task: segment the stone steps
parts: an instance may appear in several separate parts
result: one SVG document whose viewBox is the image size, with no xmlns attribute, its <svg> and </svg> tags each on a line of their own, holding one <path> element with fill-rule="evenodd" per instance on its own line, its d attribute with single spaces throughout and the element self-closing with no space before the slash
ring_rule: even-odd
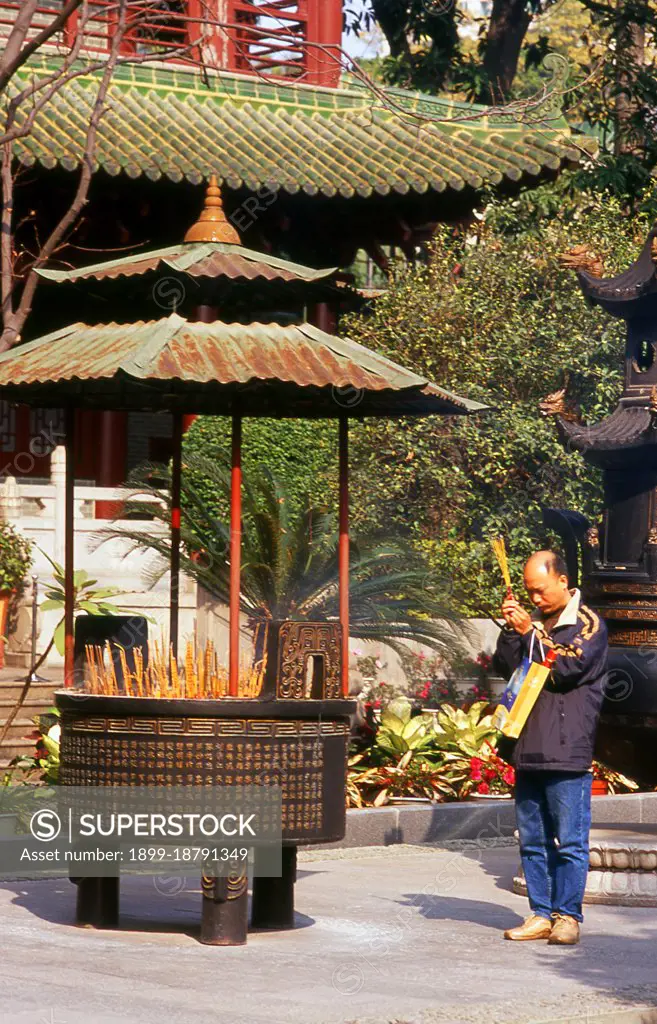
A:
<svg viewBox="0 0 657 1024">
<path fill-rule="evenodd" d="M 641 831 L 629 824 L 626 829 L 592 830 L 590 838 L 589 868 L 584 899 L 584 903 L 592 903 L 612 905 L 657 907 L 657 825 L 647 826 Z M 528 894 L 522 866 L 513 882 L 513 891 L 521 895 Z"/>
<path fill-rule="evenodd" d="M 48 681 L 42 682 L 36 682 L 32 683 L 27 695 L 29 699 L 37 699 L 48 706 L 52 706 L 54 702 L 54 693 L 56 689 L 60 688 L 61 684 L 60 680 Z M 1 702 L 9 700 L 12 704 L 20 694 L 23 688 L 23 681 L 4 680 L 0 682 L 0 706 L 6 706 Z"/>
<path fill-rule="evenodd" d="M 34 752 L 35 740 L 24 738 L 35 729 L 33 717 L 46 712 L 54 706 L 54 692 L 60 685 L 59 681 L 33 682 L 27 696 L 17 716 L 9 730 L 8 736 L 0 744 L 0 771 L 5 768 L 14 757 Z M 23 684 L 11 679 L 0 681 L 0 729 L 6 720 L 21 692 Z"/>
</svg>

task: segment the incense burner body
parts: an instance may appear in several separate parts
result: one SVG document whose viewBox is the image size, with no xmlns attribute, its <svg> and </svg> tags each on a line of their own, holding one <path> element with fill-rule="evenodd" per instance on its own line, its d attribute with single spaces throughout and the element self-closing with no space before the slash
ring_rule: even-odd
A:
<svg viewBox="0 0 657 1024">
<path fill-rule="evenodd" d="M 281 786 L 284 842 L 306 844 L 337 841 L 345 835 L 345 782 L 349 719 L 354 703 L 344 700 L 185 700 L 77 695 L 60 690 L 56 701 L 61 714 L 60 783 L 72 786 L 236 786 L 273 783 Z"/>
</svg>

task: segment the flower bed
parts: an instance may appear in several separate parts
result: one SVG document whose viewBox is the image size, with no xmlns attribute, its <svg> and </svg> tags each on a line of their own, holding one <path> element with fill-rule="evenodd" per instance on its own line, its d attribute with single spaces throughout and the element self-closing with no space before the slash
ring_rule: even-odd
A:
<svg viewBox="0 0 657 1024">
<path fill-rule="evenodd" d="M 512 795 L 515 783 L 515 768 L 499 757 L 496 747 L 498 734 L 492 723 L 492 707 L 488 701 L 476 701 L 466 710 L 446 703 L 436 710 L 413 715 L 412 702 L 407 698 L 396 698 L 383 710 L 379 720 L 370 715 L 352 746 L 347 782 L 347 806 L 357 808 L 378 807 L 403 799 L 419 798 L 434 802 L 459 801 L 470 798 Z M 608 792 L 637 791 L 640 787 L 633 781 L 597 761 L 594 765 L 594 780 L 605 780 Z"/>
</svg>

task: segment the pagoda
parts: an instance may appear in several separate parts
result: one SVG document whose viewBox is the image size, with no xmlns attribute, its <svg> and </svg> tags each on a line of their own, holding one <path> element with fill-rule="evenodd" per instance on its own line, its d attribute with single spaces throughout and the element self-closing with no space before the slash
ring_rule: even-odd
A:
<svg viewBox="0 0 657 1024">
<path fill-rule="evenodd" d="M 575 421 L 561 400 L 544 409 L 554 414 L 561 439 L 570 450 L 580 451 L 587 462 L 603 471 L 605 509 L 600 523 L 581 528 L 582 588 L 586 601 L 602 615 L 609 629 L 610 663 L 599 741 L 599 756 L 655 785 L 657 776 L 654 759 L 654 728 L 657 724 L 657 264 L 657 224 L 652 228 L 637 260 L 624 272 L 612 278 L 600 278 L 582 267 L 576 271 L 586 301 L 625 321 L 627 331 L 624 390 L 616 408 L 605 420 L 591 426 Z"/>
</svg>

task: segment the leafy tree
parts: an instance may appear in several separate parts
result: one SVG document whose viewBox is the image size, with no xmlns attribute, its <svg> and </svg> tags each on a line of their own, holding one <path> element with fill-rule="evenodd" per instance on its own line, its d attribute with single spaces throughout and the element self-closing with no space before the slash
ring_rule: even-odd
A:
<svg viewBox="0 0 657 1024">
<path fill-rule="evenodd" d="M 32 542 L 20 534 L 10 523 L 0 521 L 0 594 L 19 589 L 22 585 L 25 577 L 32 563 Z"/>
<path fill-rule="evenodd" d="M 482 41 L 481 53 L 484 76 L 482 88 L 478 97 L 480 101 L 486 102 L 492 99 L 502 100 L 510 95 L 513 85 L 523 45 L 533 18 L 550 7 L 554 0 L 493 0 L 489 22 Z"/>
<path fill-rule="evenodd" d="M 458 52 L 457 15 L 455 5 L 444 0 L 370 0 L 371 14 L 384 32 L 390 49 L 390 55 L 384 63 L 384 72 L 386 80 L 392 83 L 433 92 L 447 83 Z"/>
<path fill-rule="evenodd" d="M 647 214 L 626 218 L 618 201 L 592 194 L 572 204 L 564 184 L 558 197 L 550 185 L 512 202 L 491 204 L 476 233 L 465 237 L 444 229 L 436 238 L 425 267 L 397 269 L 389 291 L 368 315 L 350 316 L 343 329 L 355 339 L 423 372 L 445 386 L 496 407 L 491 414 L 447 422 L 441 418 L 412 421 L 367 421 L 354 434 L 354 516 L 356 529 L 411 538 L 433 561 L 437 586 L 452 586 L 456 605 L 469 614 L 493 613 L 499 602 L 500 588 L 486 536 L 502 532 L 509 542 L 516 579 L 522 561 L 542 538 L 540 506 L 575 508 L 595 519 L 601 503 L 599 474 L 561 446 L 552 422 L 539 416 L 539 400 L 566 385 L 588 420 L 597 421 L 611 410 L 622 388 L 623 325 L 584 301 L 573 272 L 562 268 L 558 255 L 580 243 L 604 260 L 606 274 L 615 272 L 633 260 L 649 226 Z"/>
<path fill-rule="evenodd" d="M 644 0 L 624 0 L 623 4 L 612 0 L 581 0 L 582 5 L 590 12 L 593 26 L 606 45 L 582 69 L 586 77 L 576 99 L 587 122 L 596 128 L 602 143 L 601 161 L 589 176 L 589 183 L 601 189 L 612 189 L 630 201 L 648 185 L 651 172 L 657 161 L 657 82 L 655 77 L 657 52 L 654 45 L 657 16 L 655 5 Z"/>
<path fill-rule="evenodd" d="M 347 26 L 357 31 L 376 21 L 385 35 L 391 55 L 383 61 L 384 78 L 391 84 L 432 92 L 446 88 L 463 87 L 482 102 L 502 100 L 510 96 L 524 40 L 533 19 L 551 6 L 554 0 L 493 0 L 491 12 L 485 23 L 476 52 L 468 51 L 459 38 L 458 28 L 463 16 L 455 0 L 370 0 L 363 11 L 351 13 Z"/>
</svg>

